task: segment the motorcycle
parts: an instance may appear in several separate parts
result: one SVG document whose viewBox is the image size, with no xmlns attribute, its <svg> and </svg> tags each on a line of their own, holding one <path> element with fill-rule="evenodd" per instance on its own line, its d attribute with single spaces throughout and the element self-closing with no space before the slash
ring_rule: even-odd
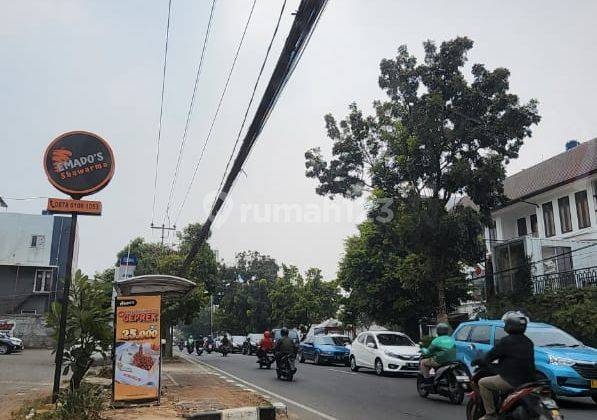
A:
<svg viewBox="0 0 597 420">
<path fill-rule="evenodd" d="M 524 384 L 509 392 L 498 395 L 495 395 L 498 419 L 502 420 L 528 420 L 533 419 L 556 420 L 563 420 L 556 402 L 551 397 L 551 390 L 549 381 L 541 380 L 534 382 Z M 485 377 L 494 375 L 495 374 L 490 367 L 480 367 L 474 374 L 472 378 L 472 387 L 473 391 L 468 394 L 468 401 L 466 409 L 466 420 L 477 420 L 483 416 L 485 412 L 478 385 L 479 380 Z"/>
<path fill-rule="evenodd" d="M 297 370 L 297 369 L 292 367 L 291 361 L 291 357 L 295 357 L 294 355 L 290 355 L 286 353 L 278 353 L 275 358 L 276 364 L 276 373 L 279 380 L 293 381 L 293 377 Z"/>
<path fill-rule="evenodd" d="M 182 352 L 185 346 L 184 342 L 180 341 L 178 344 L 179 351 L 181 351 Z"/>
<path fill-rule="evenodd" d="M 423 375 L 420 372 L 417 377 L 417 391 L 421 397 L 426 398 L 430 394 L 437 394 L 448 398 L 452 404 L 458 405 L 462 404 L 466 391 L 469 390 L 470 379 L 464 366 L 459 362 L 454 362 L 436 368 L 432 383 L 425 383 Z"/>
<path fill-rule="evenodd" d="M 201 356 L 204 350 L 204 348 L 203 343 L 196 343 L 195 345 L 195 349 L 198 356 Z"/>
<path fill-rule="evenodd" d="M 272 364 L 276 360 L 273 354 L 265 351 L 260 348 L 258 348 L 257 355 L 258 359 L 257 362 L 259 365 L 260 369 L 264 367 L 268 369 L 270 369 Z"/>
<path fill-rule="evenodd" d="M 211 354 L 212 351 L 214 351 L 214 347 L 213 343 L 207 343 L 206 347 L 205 349 L 208 354 Z"/>
<path fill-rule="evenodd" d="M 220 349 L 223 357 L 226 357 L 230 351 L 230 346 L 228 345 L 222 345 Z"/>
<path fill-rule="evenodd" d="M 194 350 L 194 343 L 187 343 L 187 350 L 189 354 L 192 354 Z"/>
</svg>

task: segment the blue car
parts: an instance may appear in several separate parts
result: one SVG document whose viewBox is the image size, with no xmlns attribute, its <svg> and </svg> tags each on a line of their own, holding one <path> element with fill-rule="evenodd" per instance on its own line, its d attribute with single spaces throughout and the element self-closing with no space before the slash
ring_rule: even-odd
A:
<svg viewBox="0 0 597 420">
<path fill-rule="evenodd" d="M 551 382 L 552 389 L 556 395 L 574 397 L 590 397 L 597 403 L 597 350 L 584 345 L 569 334 L 549 324 L 530 322 L 525 333 L 533 342 L 535 346 L 535 362 L 538 375 L 543 376 Z M 471 363 L 474 359 L 484 356 L 501 338 L 507 335 L 504 330 L 504 323 L 500 320 L 481 320 L 459 324 L 453 335 L 457 349 L 457 358 L 468 366 L 472 372 Z"/>
<path fill-rule="evenodd" d="M 300 344 L 299 353 L 299 361 L 302 363 L 308 360 L 312 360 L 315 364 L 330 363 L 341 363 L 348 366 L 349 364 L 350 349 L 346 345 L 347 343 L 345 337 L 337 336 L 313 336 L 315 337 L 308 338 Z"/>
</svg>

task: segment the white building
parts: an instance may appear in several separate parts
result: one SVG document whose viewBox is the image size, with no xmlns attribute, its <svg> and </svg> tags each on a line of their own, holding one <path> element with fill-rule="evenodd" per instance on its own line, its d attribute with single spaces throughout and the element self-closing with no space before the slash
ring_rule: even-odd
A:
<svg viewBox="0 0 597 420">
<path fill-rule="evenodd" d="M 596 213 L 597 185 L 597 139 L 593 139 L 509 177 L 504 181 L 504 193 L 510 200 L 508 204 L 492 211 L 493 227 L 486 230 L 487 247 L 492 256 L 495 292 L 511 291 L 518 267 L 525 263 L 525 256 L 530 260 L 536 293 L 547 289 L 568 286 L 584 287 L 597 284 L 597 217 Z"/>
</svg>

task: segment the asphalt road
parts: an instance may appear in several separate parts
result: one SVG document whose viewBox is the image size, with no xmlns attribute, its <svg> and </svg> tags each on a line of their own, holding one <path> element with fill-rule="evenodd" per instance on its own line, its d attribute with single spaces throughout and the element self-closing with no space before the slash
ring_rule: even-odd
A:
<svg viewBox="0 0 597 420">
<path fill-rule="evenodd" d="M 256 363 L 256 357 L 233 354 L 225 358 L 218 354 L 205 354 L 201 356 L 192 355 L 192 359 L 205 363 L 226 373 L 238 381 L 243 381 L 262 392 L 266 391 L 278 399 L 287 404 L 291 417 L 301 419 L 391 419 L 460 420 L 464 419 L 464 406 L 454 406 L 441 397 L 434 396 L 423 400 L 417 393 L 414 379 L 410 377 L 379 377 L 371 371 L 364 370 L 354 373 L 344 366 L 317 366 L 309 363 L 297 364 L 298 371 L 293 382 L 280 381 L 276 379 L 275 370 L 260 370 Z M 589 398 L 565 400 L 559 403 L 566 420 L 587 420 L 597 418 L 597 407 Z"/>
</svg>

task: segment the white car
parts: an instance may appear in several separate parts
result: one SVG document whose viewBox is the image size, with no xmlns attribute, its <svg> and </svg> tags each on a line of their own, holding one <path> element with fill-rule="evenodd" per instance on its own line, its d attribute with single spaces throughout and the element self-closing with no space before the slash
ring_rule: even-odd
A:
<svg viewBox="0 0 597 420">
<path fill-rule="evenodd" d="M 351 370 L 356 372 L 361 368 L 367 368 L 374 369 L 378 375 L 382 375 L 387 372 L 400 373 L 417 373 L 419 369 L 419 361 L 420 357 L 419 348 L 407 335 L 399 332 L 383 331 L 370 331 L 360 333 L 352 343 L 350 355 L 350 362 Z"/>
</svg>

